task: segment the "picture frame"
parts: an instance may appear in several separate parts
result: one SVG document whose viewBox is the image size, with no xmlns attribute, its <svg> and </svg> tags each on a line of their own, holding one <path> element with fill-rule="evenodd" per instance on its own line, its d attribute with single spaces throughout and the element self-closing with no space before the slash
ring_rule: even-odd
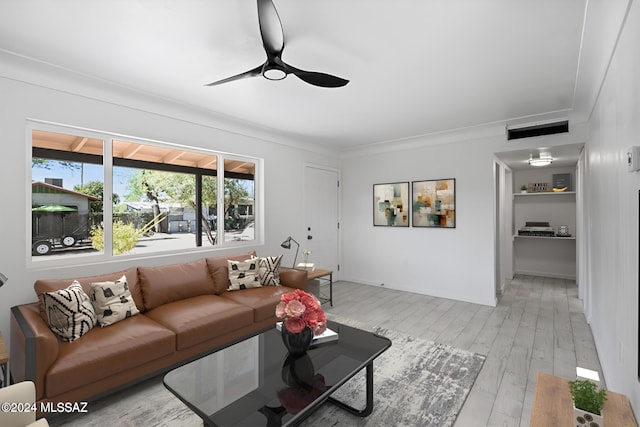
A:
<svg viewBox="0 0 640 427">
<path fill-rule="evenodd" d="M 425 180 L 412 182 L 412 227 L 439 228 L 456 228 L 456 182 L 455 178 L 449 178 L 447 179 Z"/>
<path fill-rule="evenodd" d="M 402 227 L 409 227 L 410 218 L 409 199 L 409 182 L 398 182 L 394 183 L 373 184 L 373 226 L 379 226 Z"/>
</svg>

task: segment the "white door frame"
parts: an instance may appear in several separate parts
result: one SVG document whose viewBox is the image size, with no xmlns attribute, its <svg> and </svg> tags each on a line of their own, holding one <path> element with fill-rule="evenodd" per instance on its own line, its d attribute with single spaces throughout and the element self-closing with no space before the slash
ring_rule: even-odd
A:
<svg viewBox="0 0 640 427">
<path fill-rule="evenodd" d="M 588 150 L 586 143 L 577 161 L 576 180 L 576 202 L 577 228 L 576 232 L 577 260 L 577 264 L 576 279 L 578 287 L 578 295 L 583 301 L 583 308 L 587 323 L 591 323 L 592 312 L 591 285 L 590 256 L 590 235 L 589 230 L 590 226 L 589 209 L 589 201 L 587 189 L 588 169 L 588 165 L 586 151 Z"/>
<path fill-rule="evenodd" d="M 504 288 L 514 276 L 513 261 L 513 178 L 512 171 L 508 166 L 498 159 L 494 157 L 494 250 L 495 264 L 494 268 L 495 280 L 495 289 L 496 297 L 502 294 Z"/>
<path fill-rule="evenodd" d="M 303 197 L 303 204 L 305 211 L 305 215 L 306 217 L 307 198 L 311 194 L 313 194 L 313 189 L 306 188 L 307 182 L 307 172 L 309 168 L 324 170 L 336 173 L 338 182 L 336 193 L 337 201 L 336 199 L 337 207 L 338 224 L 337 237 L 337 246 L 336 250 L 339 267 L 342 261 L 342 233 L 341 220 L 342 216 L 341 207 L 341 170 L 336 168 L 309 162 L 304 162 L 304 181 L 305 189 Z M 341 272 L 340 269 L 334 270 L 332 279 L 335 281 L 340 279 Z M 305 227 L 302 235 L 306 239 L 307 232 L 306 225 L 308 222 L 305 216 L 304 221 Z"/>
</svg>

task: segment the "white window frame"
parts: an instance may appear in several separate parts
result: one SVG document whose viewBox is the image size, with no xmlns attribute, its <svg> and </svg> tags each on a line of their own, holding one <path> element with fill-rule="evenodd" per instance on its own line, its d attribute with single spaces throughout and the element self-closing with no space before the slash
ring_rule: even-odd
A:
<svg viewBox="0 0 640 427">
<path fill-rule="evenodd" d="M 103 205 L 104 239 L 104 253 L 78 253 L 72 257 L 40 256 L 33 256 L 31 243 L 32 235 L 32 217 L 31 212 L 33 196 L 32 191 L 32 167 L 27 168 L 25 195 L 27 194 L 25 209 L 27 218 L 26 237 L 26 259 L 28 268 L 46 268 L 62 266 L 82 265 L 148 258 L 181 253 L 220 251 L 232 247 L 254 246 L 263 244 L 264 235 L 261 231 L 264 218 L 262 206 L 263 194 L 263 159 L 239 154 L 234 154 L 181 144 L 122 135 L 104 131 L 100 131 L 36 120 L 27 120 L 26 131 L 26 142 L 27 158 L 32 159 L 33 150 L 32 141 L 32 132 L 36 130 L 94 138 L 103 140 L 103 171 L 104 201 Z M 113 161 L 112 152 L 113 140 L 117 140 L 162 147 L 167 147 L 217 156 L 218 167 L 217 172 L 218 203 L 217 208 L 217 237 L 215 245 L 205 245 L 173 250 L 163 250 L 146 253 L 112 255 L 113 242 L 112 238 L 113 210 L 112 196 L 113 192 Z M 245 161 L 255 163 L 254 184 L 254 207 L 255 235 L 253 241 L 224 241 L 224 162 L 228 159 Z"/>
</svg>

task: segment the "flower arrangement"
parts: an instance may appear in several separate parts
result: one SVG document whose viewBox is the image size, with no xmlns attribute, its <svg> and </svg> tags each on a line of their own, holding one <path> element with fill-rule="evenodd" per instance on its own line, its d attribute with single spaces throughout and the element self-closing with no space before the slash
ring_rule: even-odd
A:
<svg viewBox="0 0 640 427">
<path fill-rule="evenodd" d="M 320 335 L 326 331 L 326 318 L 320 303 L 316 297 L 300 289 L 296 289 L 295 291 L 286 293 L 282 295 L 280 301 L 276 307 L 275 312 L 276 317 L 283 320 L 283 325 L 290 333 L 300 333 L 307 327 L 311 329 L 315 335 Z"/>
</svg>

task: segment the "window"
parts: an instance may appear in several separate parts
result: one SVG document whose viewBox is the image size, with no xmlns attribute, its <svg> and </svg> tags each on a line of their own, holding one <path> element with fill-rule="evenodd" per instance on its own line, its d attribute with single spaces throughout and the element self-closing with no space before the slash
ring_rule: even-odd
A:
<svg viewBox="0 0 640 427">
<path fill-rule="evenodd" d="M 104 140 L 72 134 L 66 134 L 32 130 L 32 173 L 31 192 L 32 196 L 31 211 L 31 249 L 33 255 L 49 255 L 55 251 L 62 253 L 73 247 L 78 253 L 89 248 L 91 227 L 102 222 L 102 195 L 104 183 L 104 167 L 102 163 Z"/>
<path fill-rule="evenodd" d="M 32 152 L 32 259 L 39 261 L 43 255 L 55 255 L 55 259 L 76 258 L 81 255 L 98 255 L 112 257 L 235 244 L 254 240 L 255 214 L 255 183 L 258 160 L 173 145 L 74 131 L 67 133 L 35 128 L 31 132 Z"/>
<path fill-rule="evenodd" d="M 234 238 L 241 240 L 254 240 L 254 186 L 255 166 L 255 162 L 238 160 L 224 159 L 224 226 L 225 234 L 234 234 Z M 238 237 L 237 230 L 243 230 Z"/>
</svg>

